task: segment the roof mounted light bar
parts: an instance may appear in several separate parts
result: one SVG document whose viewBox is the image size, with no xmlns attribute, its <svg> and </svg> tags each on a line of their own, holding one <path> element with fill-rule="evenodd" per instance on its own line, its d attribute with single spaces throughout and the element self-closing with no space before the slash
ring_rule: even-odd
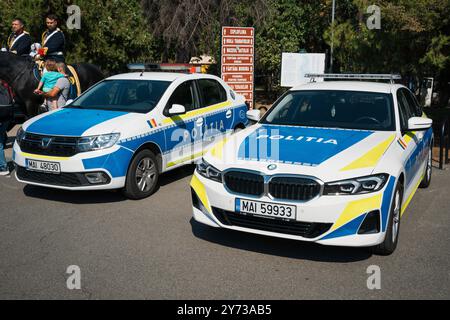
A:
<svg viewBox="0 0 450 320">
<path fill-rule="evenodd" d="M 166 72 L 189 73 L 193 73 L 198 71 L 196 67 L 193 71 L 193 67 L 187 64 L 173 64 L 165 63 L 161 64 L 157 63 L 132 63 L 127 65 L 128 70 L 132 71 L 147 72 Z"/>
<path fill-rule="evenodd" d="M 402 79 L 401 75 L 397 74 L 307 74 L 306 73 L 305 78 L 310 78 L 312 83 L 313 82 L 315 81 L 315 78 L 330 79 L 342 79 L 363 80 L 389 80 L 392 84 L 393 82 L 394 84 L 395 80 L 400 80 Z"/>
</svg>

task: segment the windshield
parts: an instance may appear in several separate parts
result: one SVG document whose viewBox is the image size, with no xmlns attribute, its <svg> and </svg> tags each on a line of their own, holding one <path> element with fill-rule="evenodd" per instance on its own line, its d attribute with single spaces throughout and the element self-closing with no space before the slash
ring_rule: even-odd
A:
<svg viewBox="0 0 450 320">
<path fill-rule="evenodd" d="M 168 87 L 172 83 L 167 81 L 128 80 L 107 80 L 97 85 L 73 102 L 68 108 L 95 109 L 132 112 L 141 113 L 147 113 L 153 109 L 157 104 Z"/>
<path fill-rule="evenodd" d="M 324 127 L 353 129 L 383 131 L 395 131 L 395 123 L 393 113 L 392 99 L 390 94 L 366 92 L 315 90 L 313 91 L 291 91 L 285 94 L 263 118 L 260 122 L 265 124 L 284 125 L 315 127 Z"/>
</svg>

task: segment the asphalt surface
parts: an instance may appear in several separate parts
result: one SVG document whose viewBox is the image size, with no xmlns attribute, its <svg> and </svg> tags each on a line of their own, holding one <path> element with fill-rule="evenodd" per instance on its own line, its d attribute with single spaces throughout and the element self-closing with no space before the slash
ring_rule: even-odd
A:
<svg viewBox="0 0 450 320">
<path fill-rule="evenodd" d="M 187 166 L 162 176 L 161 186 L 155 195 L 145 200 L 131 201 L 124 199 L 120 192 L 69 192 L 21 185 L 12 177 L 0 177 L 0 299 L 450 299 L 450 171 L 434 170 L 432 184 L 428 190 L 420 189 L 403 217 L 397 251 L 389 257 L 373 256 L 364 249 L 337 248 L 216 229 L 200 225 L 191 219 L 191 205 L 189 183 L 193 167 Z M 67 266 L 78 265 L 81 271 L 81 290 L 67 290 Z M 373 265 L 379 266 L 381 271 L 381 290 L 369 290 L 367 268 Z"/>
</svg>

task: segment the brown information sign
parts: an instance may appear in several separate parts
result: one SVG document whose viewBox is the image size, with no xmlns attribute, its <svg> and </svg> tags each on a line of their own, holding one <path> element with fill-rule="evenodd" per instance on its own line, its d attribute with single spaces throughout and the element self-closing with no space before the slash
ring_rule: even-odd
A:
<svg viewBox="0 0 450 320">
<path fill-rule="evenodd" d="M 222 65 L 222 79 L 236 92 L 244 96 L 250 104 L 250 108 L 254 108 L 254 62 L 255 46 L 254 48 L 255 39 L 254 28 L 230 27 L 222 27 L 222 48 L 221 53 L 222 57 L 221 61 Z"/>
</svg>

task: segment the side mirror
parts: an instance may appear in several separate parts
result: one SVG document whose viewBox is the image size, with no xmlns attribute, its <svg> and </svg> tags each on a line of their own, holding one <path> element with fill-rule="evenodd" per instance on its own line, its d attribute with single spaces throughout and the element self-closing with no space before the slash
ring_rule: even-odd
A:
<svg viewBox="0 0 450 320">
<path fill-rule="evenodd" d="M 247 118 L 252 121 L 258 122 L 261 118 L 261 114 L 259 110 L 257 109 L 253 109 L 248 111 L 247 112 Z"/>
<path fill-rule="evenodd" d="M 433 122 L 432 119 L 425 118 L 419 117 L 413 117 L 408 120 L 408 131 L 422 131 L 427 130 L 432 127 Z"/>
<path fill-rule="evenodd" d="M 171 108 L 168 111 L 169 116 L 173 116 L 185 114 L 186 112 L 185 106 L 177 104 L 173 104 Z"/>
<path fill-rule="evenodd" d="M 66 101 L 65 106 L 69 106 L 74 100 L 72 99 L 70 99 Z"/>
</svg>

